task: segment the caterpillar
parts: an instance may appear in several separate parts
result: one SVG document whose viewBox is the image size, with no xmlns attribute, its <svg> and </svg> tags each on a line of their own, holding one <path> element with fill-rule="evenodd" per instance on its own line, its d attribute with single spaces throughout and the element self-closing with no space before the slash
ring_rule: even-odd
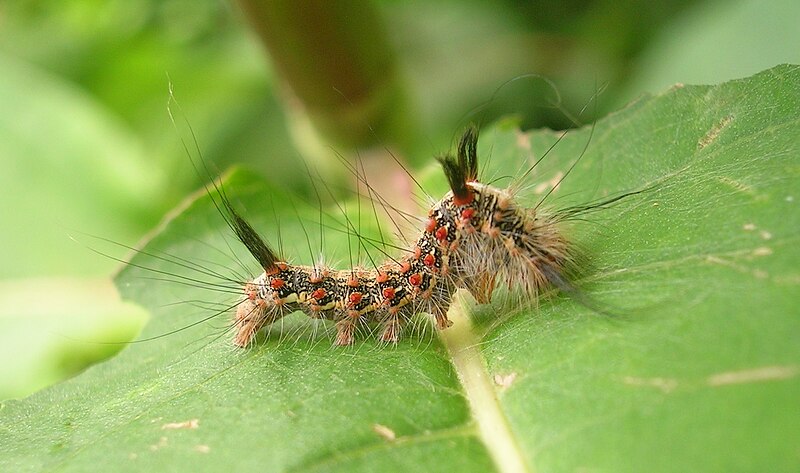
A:
<svg viewBox="0 0 800 473">
<path fill-rule="evenodd" d="M 569 280 L 576 267 L 578 252 L 563 233 L 561 222 L 639 192 L 631 192 L 599 202 L 553 211 L 538 207 L 528 208 L 517 203 L 512 189 L 503 189 L 478 181 L 478 128 L 470 125 L 460 138 L 455 155 L 447 154 L 438 158 L 450 188 L 449 192 L 429 208 L 425 223 L 411 247 L 396 259 L 390 259 L 369 269 L 360 266 L 339 270 L 320 264 L 308 266 L 292 264 L 276 252 L 234 208 L 223 192 L 219 192 L 219 207 L 236 236 L 264 271 L 243 285 L 243 299 L 236 308 L 233 319 L 234 345 L 245 348 L 252 345 L 258 332 L 292 312 L 301 311 L 311 318 L 334 321 L 336 329 L 335 346 L 353 345 L 355 329 L 361 324 L 379 325 L 381 343 L 395 343 L 400 339 L 403 328 L 416 313 L 431 314 L 436 328 L 443 330 L 452 325 L 446 313 L 457 289 L 465 289 L 480 303 L 490 303 L 495 287 L 501 284 L 535 300 L 543 290 L 553 287 L 578 296 L 579 301 L 589 303 Z"/>
</svg>

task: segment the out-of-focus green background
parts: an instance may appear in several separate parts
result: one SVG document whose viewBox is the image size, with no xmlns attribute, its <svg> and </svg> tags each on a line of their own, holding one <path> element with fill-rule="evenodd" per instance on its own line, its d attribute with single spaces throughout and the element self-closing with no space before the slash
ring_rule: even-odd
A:
<svg viewBox="0 0 800 473">
<path fill-rule="evenodd" d="M 293 39 L 265 41 L 255 33 L 254 2 L 235 3 L 218 0 L 11 0 L 0 3 L 0 399 L 21 397 L 76 372 L 122 347 L 93 342 L 130 339 L 148 318 L 139 308 L 119 301 L 110 278 L 120 263 L 86 248 L 98 248 L 124 260 L 126 249 L 104 243 L 91 235 L 134 246 L 171 209 L 201 184 L 181 144 L 186 128 L 174 129 L 167 112 L 170 83 L 180 104 L 175 120 L 190 122 L 205 158 L 221 169 L 244 162 L 277 183 L 307 193 L 308 172 L 299 160 L 312 159 L 325 135 L 312 145 L 299 107 L 266 52 L 279 46 L 291 57 Z M 783 62 L 800 63 L 800 3 L 795 0 L 674 0 L 654 3 L 642 0 L 537 1 L 364 2 L 375 16 L 343 15 L 334 22 L 340 27 L 379 31 L 396 67 L 390 71 L 406 105 L 396 116 L 407 136 L 396 140 L 402 155 L 416 165 L 449 147 L 454 134 L 481 104 L 492 98 L 489 108 L 480 108 L 480 120 L 515 112 L 524 117 L 526 126 L 562 128 L 572 125 L 563 110 L 576 115 L 598 89 L 603 89 L 596 110 L 601 116 L 646 93 L 657 93 L 675 83 L 714 83 L 751 74 Z M 500 87 L 509 80 L 532 72 L 550 80 L 525 79 Z M 334 149 L 368 144 L 355 141 L 344 145 L 332 138 Z M 547 106 L 558 91 L 562 110 Z M 316 19 L 320 29 L 332 18 Z M 376 127 L 377 142 L 383 143 L 381 129 Z"/>
</svg>

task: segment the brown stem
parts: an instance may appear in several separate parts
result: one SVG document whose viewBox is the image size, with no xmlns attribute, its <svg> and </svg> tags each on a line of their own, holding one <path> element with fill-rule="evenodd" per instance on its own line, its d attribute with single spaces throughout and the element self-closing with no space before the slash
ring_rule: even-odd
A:
<svg viewBox="0 0 800 473">
<path fill-rule="evenodd" d="M 402 143 L 406 140 L 403 131 L 408 125 L 404 96 L 399 85 L 395 60 L 384 31 L 381 17 L 371 2 L 363 0 L 337 1 L 311 0 L 239 0 L 248 18 L 268 50 L 275 68 L 319 132 L 341 145 L 357 147 L 367 145 L 374 141 Z"/>
</svg>

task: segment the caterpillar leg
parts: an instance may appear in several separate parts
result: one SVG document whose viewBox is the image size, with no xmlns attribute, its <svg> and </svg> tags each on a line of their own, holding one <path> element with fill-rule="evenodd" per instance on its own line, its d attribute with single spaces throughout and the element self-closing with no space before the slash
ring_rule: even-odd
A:
<svg viewBox="0 0 800 473">
<path fill-rule="evenodd" d="M 432 312 L 435 322 L 437 329 L 442 330 L 446 329 L 453 325 L 453 323 L 447 316 L 447 308 L 439 305 L 433 308 Z"/>
<path fill-rule="evenodd" d="M 348 346 L 353 344 L 354 340 L 354 330 L 355 332 L 357 318 L 348 316 L 336 322 L 336 328 L 337 332 L 336 336 L 335 345 L 340 346 Z"/>
<path fill-rule="evenodd" d="M 402 330 L 408 320 L 408 317 L 402 316 L 404 315 L 400 312 L 394 314 L 390 314 L 388 318 L 382 323 L 383 330 L 380 337 L 380 342 L 396 344 L 399 341 Z"/>
<path fill-rule="evenodd" d="M 492 296 L 496 283 L 496 274 L 483 273 L 468 280 L 465 284 L 468 290 L 473 296 L 479 304 L 487 304 L 491 302 Z"/>
</svg>

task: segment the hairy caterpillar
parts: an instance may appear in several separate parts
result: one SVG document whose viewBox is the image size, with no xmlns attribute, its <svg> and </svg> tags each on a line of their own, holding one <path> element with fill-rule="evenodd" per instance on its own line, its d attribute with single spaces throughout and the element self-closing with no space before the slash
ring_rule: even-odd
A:
<svg viewBox="0 0 800 473">
<path fill-rule="evenodd" d="M 542 290 L 550 286 L 579 295 L 569 278 L 576 266 L 576 249 L 561 231 L 561 222 L 642 191 L 633 192 L 587 205 L 551 211 L 537 207 L 527 208 L 516 203 L 512 190 L 494 187 L 478 181 L 477 128 L 470 126 L 459 140 L 456 155 L 445 155 L 439 159 L 451 190 L 429 209 L 425 225 L 411 247 L 400 257 L 369 268 L 360 267 L 338 270 L 320 264 L 311 266 L 293 265 L 276 253 L 234 208 L 223 192 L 219 192 L 219 208 L 236 235 L 265 272 L 244 284 L 244 298 L 237 306 L 234 318 L 234 344 L 240 347 L 250 346 L 259 330 L 298 310 L 313 318 L 335 321 L 336 328 L 335 345 L 352 345 L 356 327 L 363 324 L 380 324 L 382 342 L 397 342 L 404 325 L 417 313 L 431 313 L 438 329 L 450 327 L 447 311 L 456 290 L 464 287 L 480 303 L 488 303 L 498 282 L 535 299 Z"/>
</svg>

